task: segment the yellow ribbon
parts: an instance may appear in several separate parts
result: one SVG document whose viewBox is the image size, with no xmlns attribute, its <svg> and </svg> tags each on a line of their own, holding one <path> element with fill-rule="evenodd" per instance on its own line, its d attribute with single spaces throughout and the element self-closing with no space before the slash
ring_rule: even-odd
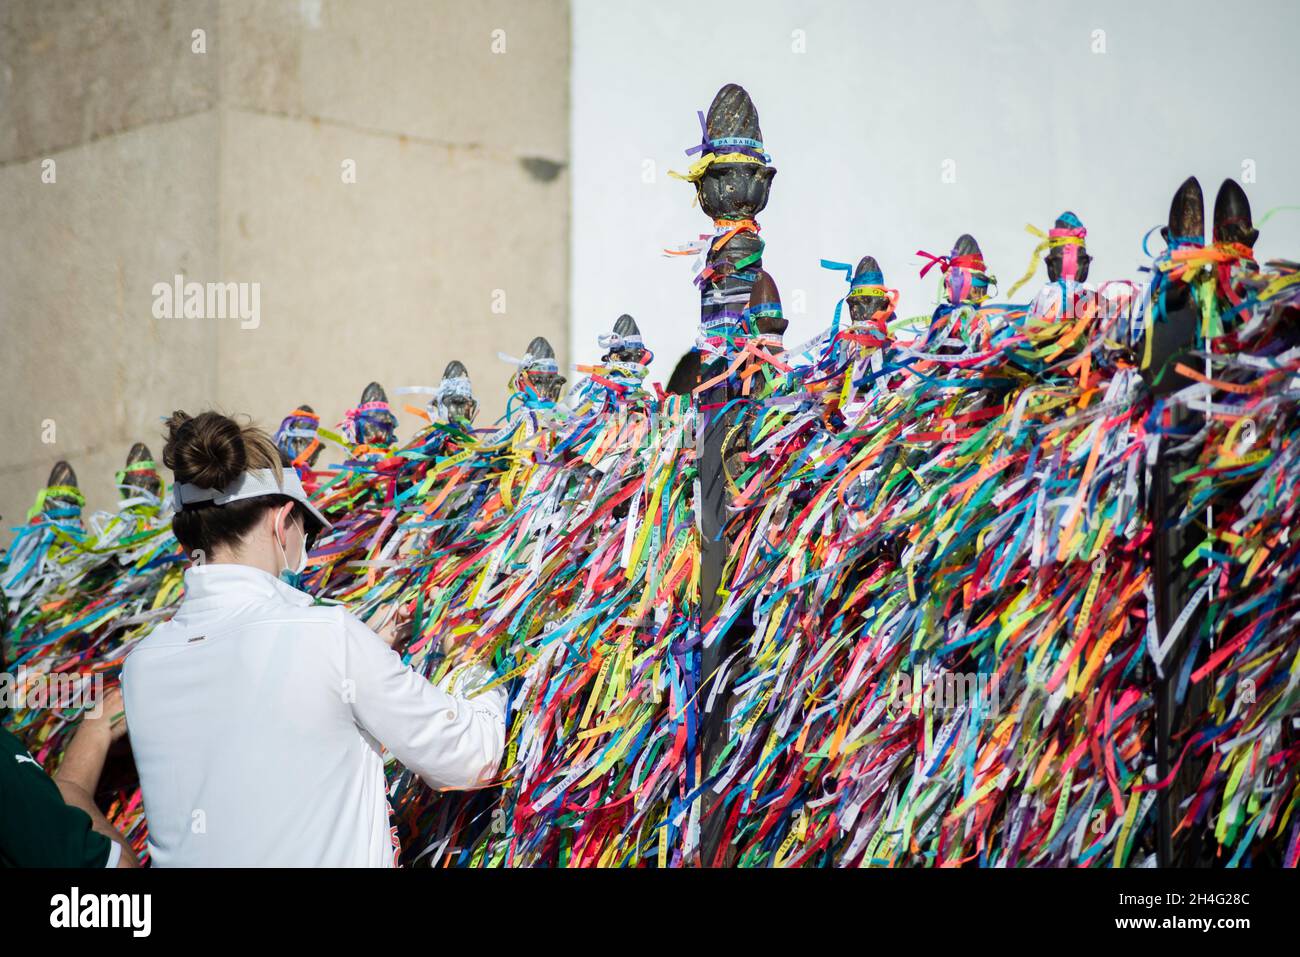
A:
<svg viewBox="0 0 1300 957">
<path fill-rule="evenodd" d="M 1030 224 L 1026 224 L 1025 229 L 1030 234 L 1041 238 L 1041 242 L 1036 246 L 1031 254 L 1028 268 L 1024 275 L 1012 286 L 1007 295 L 1008 300 L 1013 298 L 1017 290 L 1032 279 L 1037 270 L 1039 256 L 1050 248 L 1056 248 L 1066 245 L 1084 245 L 1084 241 L 1081 237 L 1071 236 L 1049 237 L 1046 233 Z"/>
<path fill-rule="evenodd" d="M 763 166 L 768 165 L 762 160 L 743 153 L 714 154 L 710 153 L 693 163 L 686 174 L 682 174 L 669 170 L 670 176 L 690 182 L 698 182 L 713 163 L 748 163 Z"/>
</svg>

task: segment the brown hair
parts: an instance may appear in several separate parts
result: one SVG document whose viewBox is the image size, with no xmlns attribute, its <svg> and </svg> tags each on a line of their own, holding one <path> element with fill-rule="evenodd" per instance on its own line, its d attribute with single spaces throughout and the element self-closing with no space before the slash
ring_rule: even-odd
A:
<svg viewBox="0 0 1300 957">
<path fill-rule="evenodd" d="M 273 468 L 278 480 L 289 462 L 265 431 L 249 423 L 242 426 L 232 418 L 210 410 L 193 417 L 182 411 L 175 411 L 167 423 L 167 435 L 163 453 L 163 463 L 173 471 L 176 483 L 188 483 L 204 488 L 224 489 L 246 471 Z M 174 514 L 172 526 L 177 539 L 187 552 L 198 550 L 206 554 L 221 545 L 230 545 L 242 539 L 270 509 L 279 507 L 293 499 L 282 495 L 269 495 L 217 505 L 210 501 L 188 503 Z M 306 510 L 295 502 L 294 514 L 308 526 Z"/>
</svg>

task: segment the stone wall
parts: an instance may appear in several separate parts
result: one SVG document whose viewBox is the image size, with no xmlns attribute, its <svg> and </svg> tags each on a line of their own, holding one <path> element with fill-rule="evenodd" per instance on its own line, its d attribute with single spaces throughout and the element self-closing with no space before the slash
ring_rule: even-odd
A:
<svg viewBox="0 0 1300 957">
<path fill-rule="evenodd" d="M 92 508 L 112 505 L 114 475 L 134 440 L 145 440 L 159 456 L 161 419 L 174 409 L 244 412 L 271 429 L 297 402 L 311 403 L 332 425 L 372 378 L 388 387 L 435 383 L 448 359 L 466 362 L 482 402 L 481 425 L 503 412 L 509 368 L 496 357 L 499 350 L 519 355 L 532 335 L 546 334 L 567 363 L 569 10 L 564 0 L 461 2 L 454 0 L 263 0 L 224 5 L 211 0 L 13 1 L 0 8 L 0 369 L 5 401 L 0 404 L 0 540 L 6 542 L 57 458 L 71 461 Z M 156 318 L 154 287 L 180 274 L 188 281 L 258 284 L 257 324 L 235 318 Z M 403 412 L 403 436 L 417 421 Z"/>
</svg>

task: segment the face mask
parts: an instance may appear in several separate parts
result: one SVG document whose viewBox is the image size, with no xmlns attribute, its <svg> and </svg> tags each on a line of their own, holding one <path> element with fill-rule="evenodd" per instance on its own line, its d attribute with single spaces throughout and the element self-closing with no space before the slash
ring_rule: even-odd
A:
<svg viewBox="0 0 1300 957">
<path fill-rule="evenodd" d="M 285 546 L 277 535 L 276 543 L 281 553 L 282 568 L 278 576 L 281 581 L 299 590 L 304 590 L 305 571 L 307 560 L 305 541 L 300 550 L 300 556 L 295 566 L 291 569 L 289 565 Z"/>
</svg>

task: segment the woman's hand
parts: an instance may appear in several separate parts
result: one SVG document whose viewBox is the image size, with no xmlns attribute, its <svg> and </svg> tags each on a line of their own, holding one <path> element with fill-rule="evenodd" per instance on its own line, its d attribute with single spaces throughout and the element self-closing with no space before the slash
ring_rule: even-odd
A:
<svg viewBox="0 0 1300 957">
<path fill-rule="evenodd" d="M 399 605 L 388 621 L 377 630 L 379 637 L 390 647 L 396 649 L 409 640 L 411 631 L 414 602 L 406 605 Z"/>
</svg>

